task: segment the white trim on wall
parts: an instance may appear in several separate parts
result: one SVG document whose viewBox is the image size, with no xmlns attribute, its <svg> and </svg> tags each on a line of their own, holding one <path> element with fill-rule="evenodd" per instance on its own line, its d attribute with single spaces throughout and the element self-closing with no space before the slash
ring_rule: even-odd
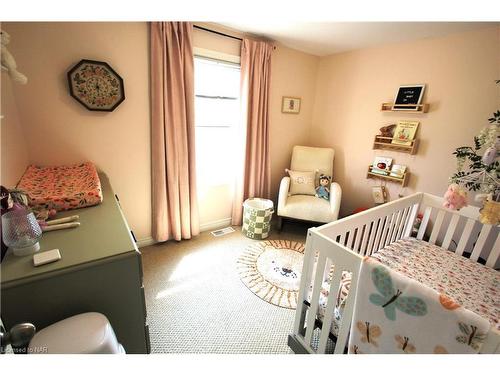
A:
<svg viewBox="0 0 500 375">
<path fill-rule="evenodd" d="M 206 223 L 200 225 L 200 232 L 204 232 L 223 228 L 231 225 L 231 218 L 224 218 L 226 219 L 222 219 Z M 140 248 L 156 244 L 157 242 L 151 237 L 147 237 L 142 239 L 137 240 L 136 244 L 138 248 Z"/>
<path fill-rule="evenodd" d="M 200 225 L 200 231 L 202 232 L 209 231 L 226 227 L 230 225 L 231 223 L 231 218 L 224 218 L 226 219 L 222 219 L 206 223 Z"/>
<path fill-rule="evenodd" d="M 138 248 L 140 248 L 156 244 L 158 242 L 151 237 L 147 237 L 142 239 L 137 240 L 136 244 Z"/>
</svg>

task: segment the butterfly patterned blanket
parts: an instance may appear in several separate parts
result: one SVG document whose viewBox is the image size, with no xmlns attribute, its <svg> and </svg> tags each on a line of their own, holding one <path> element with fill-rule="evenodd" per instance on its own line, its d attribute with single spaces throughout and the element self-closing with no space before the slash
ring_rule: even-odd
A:
<svg viewBox="0 0 500 375">
<path fill-rule="evenodd" d="M 462 307 L 446 296 L 389 268 L 375 259 L 366 257 L 363 262 L 361 268 L 349 344 L 349 354 L 376 353 L 380 354 L 409 353 L 429 354 L 434 353 L 453 353 L 457 354 L 478 353 L 491 326 L 488 320 Z"/>
</svg>

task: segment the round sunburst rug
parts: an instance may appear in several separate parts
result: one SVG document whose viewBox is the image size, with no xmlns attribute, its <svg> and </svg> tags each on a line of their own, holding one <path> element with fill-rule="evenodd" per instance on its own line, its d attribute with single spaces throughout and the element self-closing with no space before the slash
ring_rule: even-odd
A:
<svg viewBox="0 0 500 375">
<path fill-rule="evenodd" d="M 252 292 L 265 301 L 278 306 L 292 309 L 296 309 L 303 262 L 304 244 L 298 242 L 285 240 L 266 240 L 248 246 L 240 256 L 237 261 L 237 269 L 242 281 Z"/>
</svg>

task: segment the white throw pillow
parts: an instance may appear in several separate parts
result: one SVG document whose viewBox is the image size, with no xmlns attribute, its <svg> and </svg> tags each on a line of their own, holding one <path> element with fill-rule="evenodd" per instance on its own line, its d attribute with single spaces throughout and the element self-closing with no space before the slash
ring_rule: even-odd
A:
<svg viewBox="0 0 500 375">
<path fill-rule="evenodd" d="M 299 195 L 297 194 L 306 195 L 315 195 L 316 191 L 315 190 L 315 180 L 316 172 L 306 172 L 294 171 L 288 170 L 289 175 L 291 180 L 289 192 L 290 195 Z"/>
</svg>

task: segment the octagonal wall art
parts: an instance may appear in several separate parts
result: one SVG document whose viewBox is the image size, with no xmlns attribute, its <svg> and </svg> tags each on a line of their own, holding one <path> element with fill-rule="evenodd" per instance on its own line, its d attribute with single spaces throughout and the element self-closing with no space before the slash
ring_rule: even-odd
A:
<svg viewBox="0 0 500 375">
<path fill-rule="evenodd" d="M 67 73 L 69 85 L 70 95 L 74 98 L 89 110 L 94 111 L 106 111 L 111 112 L 124 101 L 125 97 L 123 80 L 117 72 L 109 65 L 105 62 L 83 59 L 78 63 Z"/>
</svg>

